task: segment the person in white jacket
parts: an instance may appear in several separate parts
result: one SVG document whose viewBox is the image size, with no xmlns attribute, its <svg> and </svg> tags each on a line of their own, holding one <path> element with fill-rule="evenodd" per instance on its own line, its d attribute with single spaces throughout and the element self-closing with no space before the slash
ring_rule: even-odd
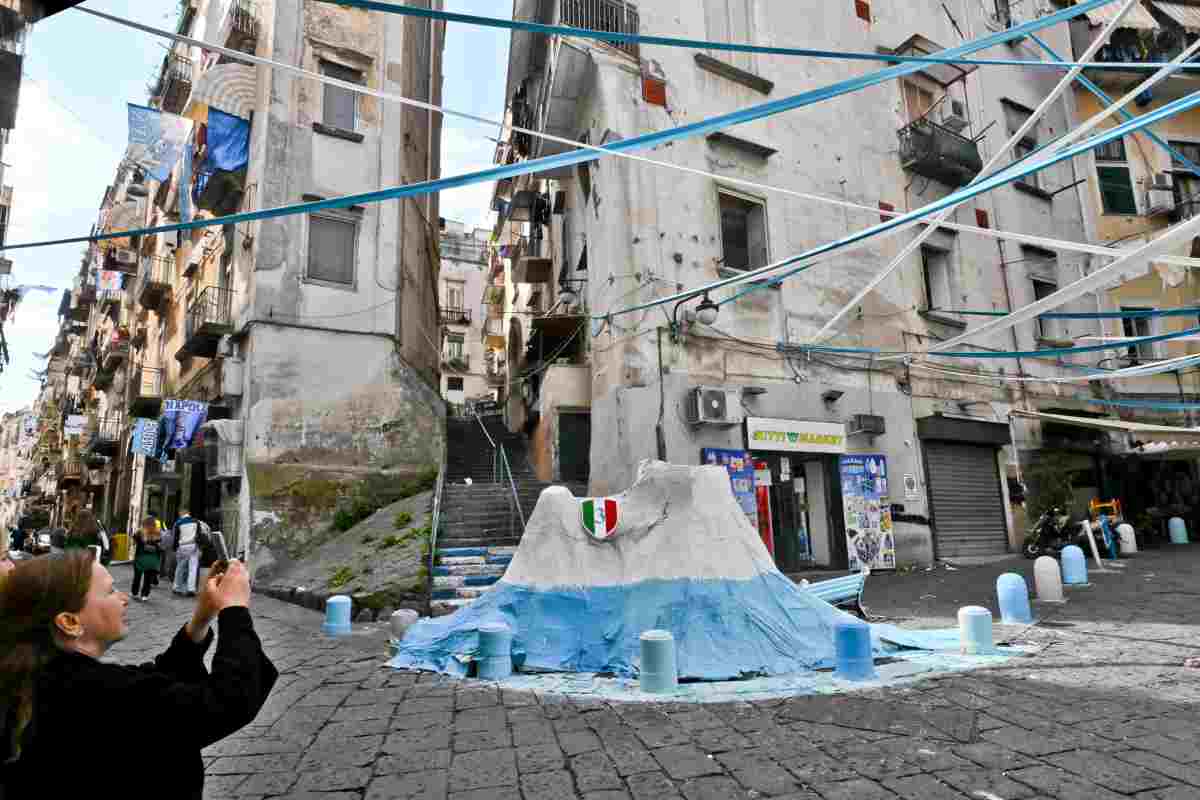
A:
<svg viewBox="0 0 1200 800">
<path fill-rule="evenodd" d="M 195 596 L 200 554 L 200 523 L 191 517 L 188 510 L 182 509 L 173 529 L 173 549 L 176 555 L 176 563 L 173 586 L 173 592 L 178 595 Z"/>
</svg>

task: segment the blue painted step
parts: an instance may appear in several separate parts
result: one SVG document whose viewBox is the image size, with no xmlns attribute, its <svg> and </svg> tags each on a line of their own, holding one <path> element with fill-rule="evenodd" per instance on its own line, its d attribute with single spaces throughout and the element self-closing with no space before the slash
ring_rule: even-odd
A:
<svg viewBox="0 0 1200 800">
<path fill-rule="evenodd" d="M 449 588 L 445 589 L 434 589 L 431 595 L 431 599 L 436 600 L 441 600 L 454 599 L 458 598 L 457 590 L 453 588 Z"/>
<path fill-rule="evenodd" d="M 464 586 L 488 586 L 494 584 L 499 580 L 499 576 L 491 575 L 485 575 L 483 576 L 466 576 L 464 579 Z"/>
<path fill-rule="evenodd" d="M 438 555 L 445 557 L 479 557 L 488 555 L 488 549 L 480 547 L 476 548 L 466 547 L 468 548 L 438 548 Z"/>
<path fill-rule="evenodd" d="M 486 563 L 491 564 L 509 564 L 512 560 L 512 555 L 508 554 L 502 555 L 488 555 L 486 559 Z"/>
</svg>

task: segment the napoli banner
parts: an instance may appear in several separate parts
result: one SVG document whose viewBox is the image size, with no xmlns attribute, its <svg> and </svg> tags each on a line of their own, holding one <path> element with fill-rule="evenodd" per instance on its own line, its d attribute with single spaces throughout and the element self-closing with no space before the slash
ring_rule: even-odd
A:
<svg viewBox="0 0 1200 800">
<path fill-rule="evenodd" d="M 192 129 L 192 121 L 176 115 L 165 113 L 153 108 L 128 104 L 129 124 L 129 140 L 128 157 L 157 181 L 166 181 L 183 154 Z"/>
<path fill-rule="evenodd" d="M 164 455 L 166 450 L 179 450 L 190 446 L 199 426 L 207 420 L 207 402 L 169 399 L 164 402 L 163 417 L 165 432 L 163 443 Z"/>
<path fill-rule="evenodd" d="M 157 447 L 158 421 L 153 419 L 137 418 L 134 422 L 130 446 L 131 454 L 154 457 Z"/>
</svg>

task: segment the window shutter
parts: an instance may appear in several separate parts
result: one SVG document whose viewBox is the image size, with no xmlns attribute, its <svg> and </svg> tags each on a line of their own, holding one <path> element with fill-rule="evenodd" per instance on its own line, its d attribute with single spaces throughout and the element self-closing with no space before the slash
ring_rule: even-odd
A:
<svg viewBox="0 0 1200 800">
<path fill-rule="evenodd" d="M 354 285 L 354 251 L 356 228 L 355 223 L 326 217 L 312 216 L 310 220 L 309 233 L 309 255 L 308 278 L 350 285 Z"/>
</svg>

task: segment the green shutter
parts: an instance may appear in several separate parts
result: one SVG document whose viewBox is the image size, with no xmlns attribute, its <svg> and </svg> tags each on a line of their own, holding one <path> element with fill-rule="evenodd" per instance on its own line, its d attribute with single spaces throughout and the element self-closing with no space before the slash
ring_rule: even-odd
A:
<svg viewBox="0 0 1200 800">
<path fill-rule="evenodd" d="M 1137 215 L 1137 208 L 1129 167 L 1099 166 L 1097 171 L 1104 212 L 1108 214 Z"/>
</svg>

